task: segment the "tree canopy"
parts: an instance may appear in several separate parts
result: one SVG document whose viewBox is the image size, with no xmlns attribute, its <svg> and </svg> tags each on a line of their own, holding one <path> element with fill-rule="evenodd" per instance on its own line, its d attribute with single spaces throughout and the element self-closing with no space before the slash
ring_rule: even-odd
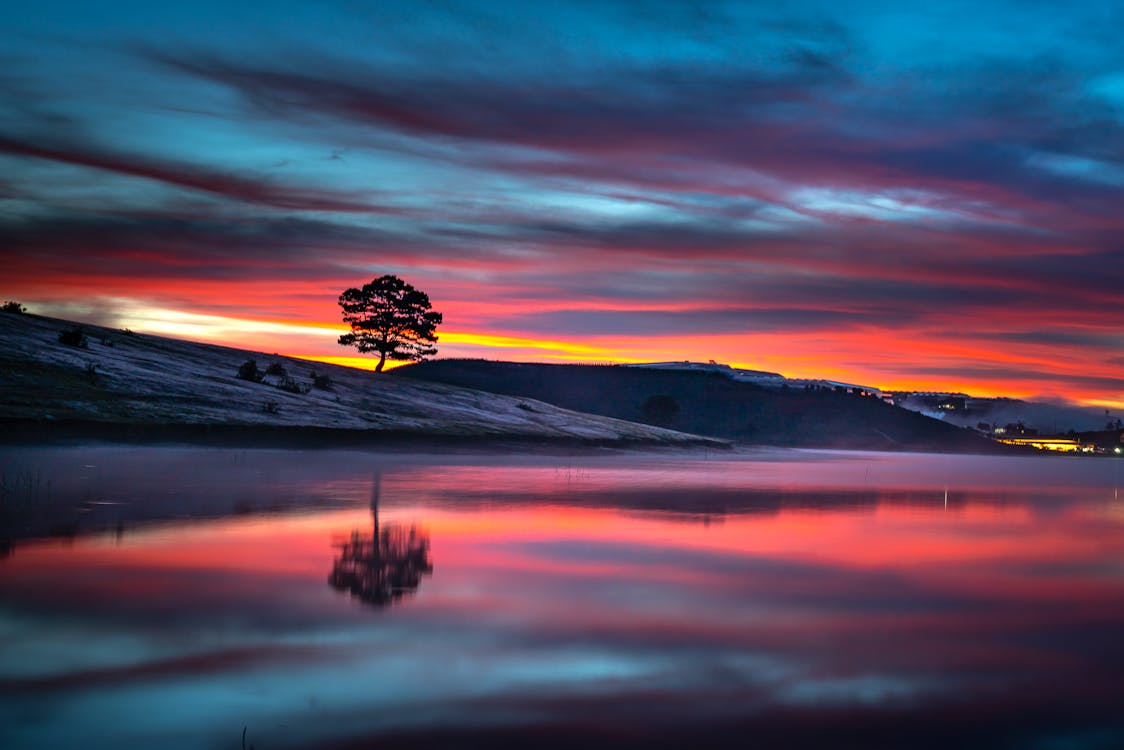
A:
<svg viewBox="0 0 1124 750">
<path fill-rule="evenodd" d="M 377 352 L 380 358 L 375 371 L 381 373 L 387 359 L 399 361 L 421 361 L 436 353 L 436 328 L 442 321 L 442 313 L 433 311 L 428 295 L 394 275 L 384 275 L 359 288 L 349 288 L 340 295 L 339 303 L 343 311 L 343 321 L 351 326 L 352 332 L 339 336 L 339 344 L 346 346 L 355 346 L 362 353 Z"/>
</svg>

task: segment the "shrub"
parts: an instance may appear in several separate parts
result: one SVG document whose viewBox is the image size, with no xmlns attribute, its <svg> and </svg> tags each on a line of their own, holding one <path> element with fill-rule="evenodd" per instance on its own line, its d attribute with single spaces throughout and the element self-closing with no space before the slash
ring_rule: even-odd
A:
<svg viewBox="0 0 1124 750">
<path fill-rule="evenodd" d="M 26 308 L 19 302 L 12 300 L 7 300 L 0 307 L 0 312 L 8 313 L 21 314 L 26 313 Z"/>
<path fill-rule="evenodd" d="M 91 362 L 86 364 L 85 370 L 85 374 L 88 380 L 92 382 L 96 381 L 98 367 L 96 363 Z"/>
<path fill-rule="evenodd" d="M 326 374 L 319 374 L 312 372 L 310 376 L 312 380 L 313 387 L 324 390 L 331 390 L 332 384 L 330 377 Z"/>
<path fill-rule="evenodd" d="M 305 394 L 309 392 L 310 388 L 307 384 L 299 383 L 292 378 L 285 376 L 277 385 L 277 387 L 285 391 L 298 394 Z"/>
<path fill-rule="evenodd" d="M 261 383 L 263 375 L 258 368 L 255 360 L 249 359 L 240 366 L 237 374 L 237 378 L 251 382 Z"/>
<path fill-rule="evenodd" d="M 269 365 L 265 371 L 266 375 L 285 377 L 287 374 L 283 365 L 278 362 L 274 362 Z"/>
<path fill-rule="evenodd" d="M 70 330 L 60 333 L 58 337 L 59 342 L 71 346 L 82 348 L 88 348 L 88 342 L 83 329 L 80 327 L 75 327 Z"/>
<path fill-rule="evenodd" d="M 279 406 L 277 402 L 273 401 L 267 401 L 262 404 L 262 409 L 265 413 L 272 414 L 279 414 Z"/>
</svg>

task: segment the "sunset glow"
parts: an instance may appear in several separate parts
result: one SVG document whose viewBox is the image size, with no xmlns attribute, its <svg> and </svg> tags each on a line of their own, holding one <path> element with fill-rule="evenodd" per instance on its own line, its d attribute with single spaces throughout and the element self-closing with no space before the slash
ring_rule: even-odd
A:
<svg viewBox="0 0 1124 750">
<path fill-rule="evenodd" d="M 103 444 L 15 448 L 4 464 L 18 477 L 34 466 L 53 488 L 7 526 L 0 576 L 5 638 L 0 640 L 0 745 L 7 747 L 240 747 L 398 747 L 742 748 L 749 736 L 760 746 L 815 750 L 825 747 L 1051 747 L 1058 736 L 1078 750 L 1121 747 L 1119 632 L 1124 625 L 1124 518 L 1115 459 L 743 448 L 728 452 L 428 453 Z"/>
<path fill-rule="evenodd" d="M 397 274 L 428 294 L 443 321 L 438 356 L 553 362 L 702 361 L 900 389 L 962 391 L 981 396 L 1043 397 L 1124 410 L 1124 149 L 1124 61 L 1119 40 L 1124 21 L 1115 2 L 964 4 L 683 3 L 577 2 L 553 4 L 272 3 L 268 11 L 208 1 L 166 7 L 149 4 L 30 3 L 8 2 L 4 73 L 0 88 L 0 299 L 16 299 L 36 313 L 360 367 L 376 364 L 340 347 L 339 292 L 383 274 Z"/>
</svg>

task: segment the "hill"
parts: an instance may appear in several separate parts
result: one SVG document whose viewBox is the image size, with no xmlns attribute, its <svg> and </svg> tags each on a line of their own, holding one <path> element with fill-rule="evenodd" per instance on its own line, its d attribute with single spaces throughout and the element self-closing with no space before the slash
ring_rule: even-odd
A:
<svg viewBox="0 0 1124 750">
<path fill-rule="evenodd" d="M 523 398 L 532 398 L 571 409 L 753 444 L 854 449 L 995 452 L 1004 448 L 969 431 L 871 398 L 834 392 L 768 388 L 735 381 L 718 374 L 610 366 L 538 364 L 449 359 L 424 362 L 393 370 L 397 378 L 458 385 Z"/>
<path fill-rule="evenodd" d="M 315 443 L 377 439 L 506 440 L 582 443 L 685 445 L 716 442 L 656 427 L 574 412 L 527 398 L 484 393 L 457 386 L 393 378 L 357 369 L 82 324 L 82 341 L 66 344 L 59 338 L 76 328 L 76 323 L 27 314 L 1 313 L 0 318 L 0 415 L 5 441 L 18 441 L 31 436 L 73 434 L 106 437 L 264 440 L 281 437 Z M 261 370 L 276 366 L 258 382 L 237 378 L 239 368 L 252 358 Z"/>
</svg>

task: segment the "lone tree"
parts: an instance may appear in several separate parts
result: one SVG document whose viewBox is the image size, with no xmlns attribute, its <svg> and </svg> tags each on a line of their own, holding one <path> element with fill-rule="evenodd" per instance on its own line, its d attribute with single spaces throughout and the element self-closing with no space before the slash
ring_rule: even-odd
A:
<svg viewBox="0 0 1124 750">
<path fill-rule="evenodd" d="M 340 336 L 339 343 L 345 346 L 355 346 L 359 352 L 378 352 L 380 357 L 375 372 L 381 372 L 387 359 L 402 361 L 421 361 L 436 353 L 436 328 L 442 321 L 442 313 L 432 311 L 429 296 L 394 275 L 384 275 L 359 288 L 349 288 L 340 295 L 339 303 L 343 311 L 343 321 L 351 326 L 352 332 Z"/>
</svg>

